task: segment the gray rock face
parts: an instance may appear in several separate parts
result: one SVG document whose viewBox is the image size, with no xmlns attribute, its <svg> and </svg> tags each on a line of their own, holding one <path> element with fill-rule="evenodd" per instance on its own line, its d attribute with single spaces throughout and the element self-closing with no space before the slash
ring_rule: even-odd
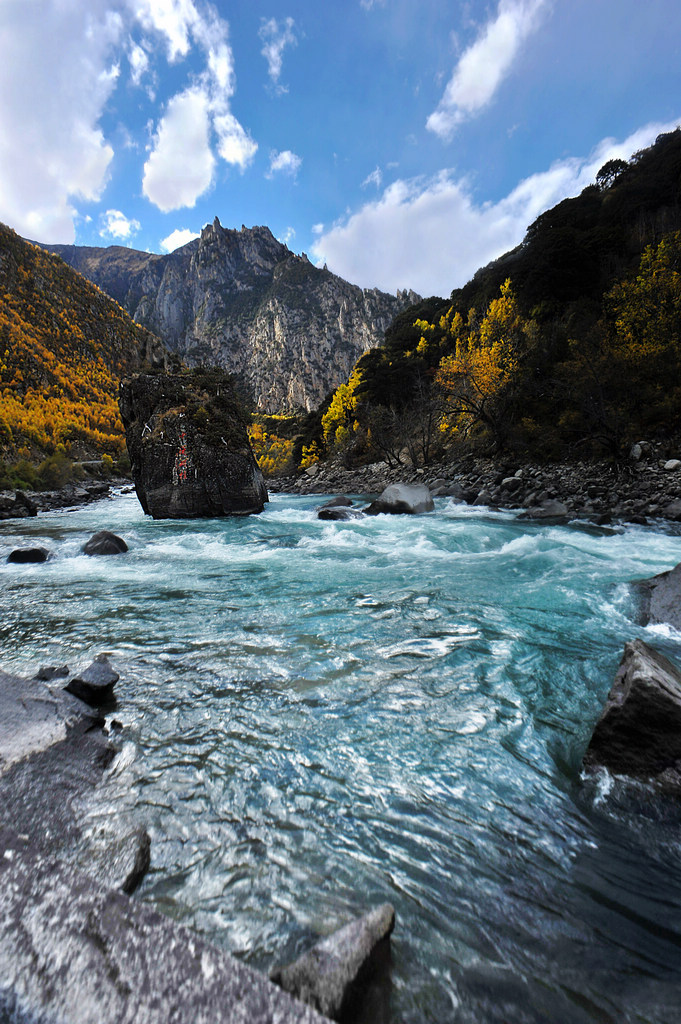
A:
<svg viewBox="0 0 681 1024">
<path fill-rule="evenodd" d="M 667 659 L 640 639 L 626 644 L 619 669 L 600 718 L 595 728 L 584 758 L 584 766 L 589 769 L 602 766 L 614 773 L 645 779 L 653 779 L 670 785 L 681 786 L 681 671 Z"/>
<path fill-rule="evenodd" d="M 374 289 L 361 289 L 326 271 L 314 267 L 305 256 L 295 256 L 264 227 L 228 231 L 216 218 L 196 239 L 165 257 L 114 246 L 105 248 L 47 246 L 118 301 L 136 321 L 155 333 L 188 364 L 218 365 L 245 381 L 253 393 L 259 410 L 274 412 L 316 408 L 330 391 L 346 380 L 359 356 L 382 342 L 385 330 L 397 314 L 420 297 L 411 291 L 392 296 Z"/>
<path fill-rule="evenodd" d="M 256 972 L 214 948 L 183 927 L 120 893 L 110 891 L 48 854 L 37 851 L 6 829 L 0 829 L 0 1019 L 33 1024 L 102 1024 L 109 1021 L 118 1024 L 310 1024 L 323 1024 L 323 1019 L 310 1008 L 298 1004 Z"/>
<path fill-rule="evenodd" d="M 285 990 L 334 1020 L 341 1020 L 351 1006 L 359 997 L 362 986 L 367 983 L 371 970 L 371 964 L 379 946 L 387 942 L 395 925 L 395 913 L 391 904 L 384 904 L 362 917 L 354 920 L 316 945 L 294 963 L 273 972 L 272 979 Z"/>
<path fill-rule="evenodd" d="M 649 624 L 666 623 L 681 631 L 681 562 L 673 569 L 646 580 L 636 582 L 634 586 L 640 596 L 641 602 L 640 612 L 642 624 Z"/>
<path fill-rule="evenodd" d="M 154 518 L 202 518 L 261 513 L 268 496 L 263 477 L 252 453 L 243 418 L 230 377 L 219 370 L 179 374 L 139 375 L 121 383 L 120 406 L 137 494 L 144 511 Z"/>
<path fill-rule="evenodd" d="M 379 498 L 370 504 L 365 510 L 366 514 L 375 515 L 383 513 L 392 514 L 421 514 L 433 510 L 434 504 L 428 487 L 422 484 L 410 484 L 396 483 L 388 486 L 382 493 Z"/>
<path fill-rule="evenodd" d="M 92 535 L 82 548 L 83 553 L 90 556 L 99 556 L 114 555 L 127 552 L 128 546 L 124 540 L 110 531 L 102 530 Z"/>
</svg>

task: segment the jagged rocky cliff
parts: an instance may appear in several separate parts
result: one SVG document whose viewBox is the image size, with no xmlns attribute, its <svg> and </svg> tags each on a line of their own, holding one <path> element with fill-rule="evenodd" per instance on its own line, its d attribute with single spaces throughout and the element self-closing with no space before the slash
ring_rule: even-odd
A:
<svg viewBox="0 0 681 1024">
<path fill-rule="evenodd" d="M 201 237 L 163 257 L 116 246 L 103 248 L 46 246 L 118 301 L 138 322 L 151 330 L 190 365 L 208 364 L 221 366 L 248 385 L 260 410 L 275 412 L 316 408 L 328 392 L 346 379 L 359 356 L 382 342 L 385 329 L 397 314 L 420 297 L 408 290 L 393 296 L 375 289 L 362 289 L 294 254 L 264 227 L 224 229 L 217 218 L 202 230 Z"/>
</svg>

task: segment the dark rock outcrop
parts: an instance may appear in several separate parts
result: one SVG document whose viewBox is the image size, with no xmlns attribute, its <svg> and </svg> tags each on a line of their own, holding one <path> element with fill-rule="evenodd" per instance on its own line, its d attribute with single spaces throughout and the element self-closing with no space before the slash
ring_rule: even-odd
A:
<svg viewBox="0 0 681 1024">
<path fill-rule="evenodd" d="M 37 564 L 46 562 L 50 556 L 50 552 L 45 547 L 38 547 L 34 548 L 21 548 L 13 550 L 9 555 L 7 559 L 7 563 L 22 564 Z"/>
<path fill-rule="evenodd" d="M 34 677 L 37 680 L 48 682 L 56 678 L 66 678 L 70 675 L 70 671 L 68 665 L 64 665 L 60 666 L 41 666 Z"/>
<path fill-rule="evenodd" d="M 110 531 L 102 530 L 92 535 L 90 539 L 82 546 L 82 552 L 87 555 L 92 556 L 103 556 L 120 554 L 128 551 L 128 546 L 124 540 Z"/>
<path fill-rule="evenodd" d="M 643 641 L 639 639 L 626 644 L 618 672 L 592 736 L 583 760 L 586 769 L 602 766 L 613 772 L 681 788 L 681 671 L 666 658 Z"/>
<path fill-rule="evenodd" d="M 382 513 L 393 514 L 421 514 L 433 510 L 434 506 L 433 500 L 429 489 L 426 485 L 418 483 L 414 484 L 396 483 L 390 485 L 381 493 L 380 497 L 371 503 L 364 511 L 369 515 L 377 515 Z"/>
<path fill-rule="evenodd" d="M 666 623 L 681 631 L 681 562 L 673 569 L 648 579 L 636 582 L 634 586 L 640 597 L 640 612 L 642 625 Z"/>
<path fill-rule="evenodd" d="M 38 510 L 36 505 L 23 491 L 16 491 L 13 498 L 5 494 L 0 496 L 0 520 L 19 518 L 37 517 Z"/>
<path fill-rule="evenodd" d="M 356 919 L 315 945 L 310 951 L 288 966 L 276 970 L 271 974 L 272 979 L 285 990 L 333 1020 L 343 1020 L 351 1007 L 360 1000 L 362 991 L 370 981 L 375 960 L 381 947 L 386 946 L 395 924 L 395 913 L 391 904 L 384 904 L 360 918 Z"/>
<path fill-rule="evenodd" d="M 264 479 L 252 453 L 243 416 L 230 377 L 220 370 L 202 370 L 191 373 L 138 375 L 121 383 L 120 406 L 138 498 L 145 512 L 155 518 L 203 518 L 260 513 L 268 499 Z"/>
<path fill-rule="evenodd" d="M 92 707 L 99 707 L 110 704 L 114 697 L 114 686 L 120 677 L 112 668 L 105 654 L 101 654 L 81 673 L 71 679 L 65 688 L 66 691 L 72 694 Z"/>
</svg>

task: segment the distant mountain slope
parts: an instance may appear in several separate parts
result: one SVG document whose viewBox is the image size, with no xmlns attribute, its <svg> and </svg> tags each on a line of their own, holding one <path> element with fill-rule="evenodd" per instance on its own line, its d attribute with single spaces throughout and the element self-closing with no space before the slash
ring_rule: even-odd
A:
<svg viewBox="0 0 681 1024">
<path fill-rule="evenodd" d="M 25 241 L 7 226 L 0 225 L 0 452 L 12 458 L 25 447 L 30 454 L 53 451 L 57 445 L 79 442 L 82 449 L 114 452 L 123 448 L 123 430 L 116 402 L 120 377 L 145 365 L 163 365 L 168 355 L 157 338 L 133 322 L 119 305 L 67 265 L 61 258 Z"/>
<path fill-rule="evenodd" d="M 119 247 L 46 246 L 118 301 L 136 321 L 150 329 L 189 364 L 208 363 L 222 366 L 249 386 L 259 410 L 276 412 L 315 408 L 348 375 L 357 358 L 378 344 L 395 316 L 419 297 L 412 292 L 399 292 L 395 297 L 374 289 L 362 289 L 312 265 L 305 256 L 295 256 L 264 227 L 236 230 L 224 229 L 217 218 L 203 229 L 200 237 L 165 257 Z"/>
</svg>

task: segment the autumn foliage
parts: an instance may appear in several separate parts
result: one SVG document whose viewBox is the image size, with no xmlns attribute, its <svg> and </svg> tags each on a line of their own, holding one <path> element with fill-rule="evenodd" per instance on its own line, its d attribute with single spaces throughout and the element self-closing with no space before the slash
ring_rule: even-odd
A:
<svg viewBox="0 0 681 1024">
<path fill-rule="evenodd" d="M 120 452 L 124 446 L 124 433 L 118 410 L 117 397 L 119 379 L 125 374 L 139 367 L 149 352 L 161 346 L 147 331 L 135 325 L 118 304 L 67 266 L 60 258 L 24 241 L 10 229 L 0 224 L 0 453 L 10 458 L 54 452 L 58 445 L 68 450 L 75 441 L 88 452 Z"/>
</svg>

